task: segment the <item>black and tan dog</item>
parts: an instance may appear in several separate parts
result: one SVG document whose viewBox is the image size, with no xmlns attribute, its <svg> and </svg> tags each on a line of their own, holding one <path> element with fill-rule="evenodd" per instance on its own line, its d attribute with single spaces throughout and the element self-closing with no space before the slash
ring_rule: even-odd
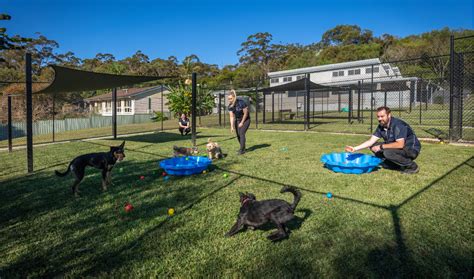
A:
<svg viewBox="0 0 474 279">
<path fill-rule="evenodd" d="M 74 175 L 75 180 L 72 186 L 72 191 L 75 196 L 78 196 L 79 191 L 78 186 L 84 177 L 85 171 L 86 166 L 91 166 L 98 169 L 102 170 L 102 187 L 104 191 L 107 190 L 107 185 L 111 183 L 111 172 L 114 166 L 117 161 L 122 161 L 125 157 L 124 150 L 124 146 L 125 142 L 124 140 L 120 146 L 110 147 L 110 152 L 92 153 L 81 155 L 73 159 L 70 163 L 66 171 L 62 173 L 56 170 L 55 173 L 57 176 L 62 177 L 66 176 L 71 170 Z"/>
<path fill-rule="evenodd" d="M 285 224 L 294 218 L 294 212 L 297 205 L 301 198 L 301 192 L 293 187 L 285 186 L 281 189 L 280 193 L 291 192 L 294 196 L 294 200 L 292 204 L 280 199 L 274 199 L 257 201 L 255 195 L 248 193 L 239 193 L 241 206 L 237 221 L 226 235 L 228 237 L 235 234 L 246 227 L 253 229 L 260 227 L 269 222 L 271 222 L 276 226 L 278 230 L 270 234 L 267 238 L 274 242 L 285 238 L 289 235 L 289 231 Z"/>
</svg>

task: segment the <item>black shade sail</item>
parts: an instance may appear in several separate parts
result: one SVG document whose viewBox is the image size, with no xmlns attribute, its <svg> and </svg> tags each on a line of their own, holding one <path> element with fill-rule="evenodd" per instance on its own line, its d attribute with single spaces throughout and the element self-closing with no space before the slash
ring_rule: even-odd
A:
<svg viewBox="0 0 474 279">
<path fill-rule="evenodd" d="M 73 69 L 55 65 L 49 65 L 55 70 L 55 76 L 53 82 L 47 87 L 35 93 L 60 93 L 75 92 L 88 91 L 113 88 L 137 84 L 141 83 L 171 77 L 164 76 L 160 77 L 154 76 L 141 76 L 119 75 L 92 72 Z"/>
</svg>

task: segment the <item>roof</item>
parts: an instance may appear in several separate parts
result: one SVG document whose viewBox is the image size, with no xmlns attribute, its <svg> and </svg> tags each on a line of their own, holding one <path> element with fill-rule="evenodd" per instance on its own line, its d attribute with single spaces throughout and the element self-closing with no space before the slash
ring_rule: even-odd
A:
<svg viewBox="0 0 474 279">
<path fill-rule="evenodd" d="M 258 89 L 258 92 L 268 93 L 273 92 L 297 91 L 307 90 L 306 89 L 306 85 L 305 85 L 307 78 L 303 78 L 296 81 L 276 86 L 272 86 Z M 309 81 L 310 89 L 312 91 L 326 91 L 331 90 L 336 91 L 345 89 L 343 87 L 335 86 L 327 86 L 319 84 Z M 255 90 L 249 90 L 249 92 L 255 92 Z"/>
<path fill-rule="evenodd" d="M 153 86 L 155 87 L 137 88 L 121 89 L 117 90 L 117 99 L 135 99 L 139 97 L 142 95 L 146 96 L 151 95 L 158 93 L 161 93 L 162 87 L 160 86 Z M 112 93 L 110 90 L 110 92 L 88 98 L 85 99 L 86 102 L 99 101 L 105 101 L 112 100 Z M 163 92 L 168 92 L 166 87 L 163 87 Z"/>
<path fill-rule="evenodd" d="M 369 66 L 382 63 L 379 58 L 374 58 L 372 59 L 368 59 L 339 63 L 310 67 L 288 70 L 273 72 L 269 72 L 268 75 L 271 78 L 283 77 L 283 76 L 303 74 L 310 73 L 326 71 L 334 70 L 339 69 L 356 67 Z"/>
</svg>

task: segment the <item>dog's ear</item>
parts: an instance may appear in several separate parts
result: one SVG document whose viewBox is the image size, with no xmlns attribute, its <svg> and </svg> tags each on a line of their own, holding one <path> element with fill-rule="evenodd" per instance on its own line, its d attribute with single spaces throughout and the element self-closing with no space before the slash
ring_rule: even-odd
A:
<svg viewBox="0 0 474 279">
<path fill-rule="evenodd" d="M 245 194 L 241 192 L 239 192 L 239 197 L 242 198 L 246 195 Z"/>
<path fill-rule="evenodd" d="M 125 141 L 124 140 L 120 146 L 118 147 L 122 149 L 124 148 Z"/>
</svg>

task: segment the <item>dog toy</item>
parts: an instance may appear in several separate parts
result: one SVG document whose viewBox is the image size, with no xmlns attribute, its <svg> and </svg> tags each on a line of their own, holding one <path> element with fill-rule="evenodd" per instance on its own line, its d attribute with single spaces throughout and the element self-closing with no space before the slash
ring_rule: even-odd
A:
<svg viewBox="0 0 474 279">
<path fill-rule="evenodd" d="M 140 180 L 144 180 L 145 178 L 146 177 L 142 175 L 141 177 L 140 175 Z"/>
<path fill-rule="evenodd" d="M 284 147 L 280 149 L 281 151 L 286 152 L 288 151 L 288 148 L 286 147 Z"/>
<path fill-rule="evenodd" d="M 175 212 L 176 211 L 172 208 L 169 208 L 168 210 L 168 214 L 169 216 L 173 216 Z"/>
<path fill-rule="evenodd" d="M 333 196 L 334 195 L 330 192 L 329 191 L 326 195 L 327 198 L 331 199 Z"/>
<path fill-rule="evenodd" d="M 167 176 L 163 177 L 164 182 L 165 181 L 168 181 L 169 180 L 169 176 Z"/>
<path fill-rule="evenodd" d="M 133 210 L 134 208 L 131 204 L 127 202 L 126 204 L 125 202 L 125 206 L 124 208 L 127 213 Z"/>
<path fill-rule="evenodd" d="M 227 178 L 228 176 L 228 174 L 226 173 L 222 175 L 224 176 L 222 177 Z"/>
<path fill-rule="evenodd" d="M 188 156 L 187 158 L 186 156 L 185 160 L 189 160 Z"/>
<path fill-rule="evenodd" d="M 162 176 L 167 176 L 167 174 L 168 173 L 164 172 L 163 171 Z"/>
<path fill-rule="evenodd" d="M 201 173 L 206 174 L 206 170 L 202 170 L 204 171 Z"/>
</svg>

